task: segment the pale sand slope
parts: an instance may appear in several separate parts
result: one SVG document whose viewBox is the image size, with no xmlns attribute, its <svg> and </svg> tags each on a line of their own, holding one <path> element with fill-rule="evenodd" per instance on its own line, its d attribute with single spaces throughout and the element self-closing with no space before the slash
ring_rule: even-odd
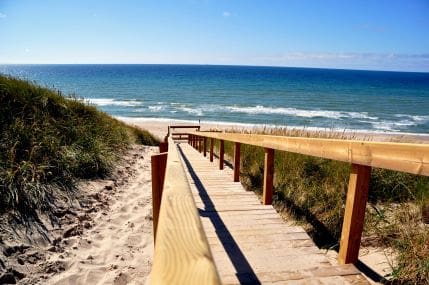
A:
<svg viewBox="0 0 429 285">
<path fill-rule="evenodd" d="M 158 151 L 156 147 L 143 147 L 132 154 L 136 159 L 134 165 L 126 167 L 117 174 L 127 177 L 126 173 L 130 174 L 123 182 L 108 193 L 101 193 L 96 190 L 100 186 L 97 182 L 89 183 L 86 187 L 93 188 L 86 191 L 95 191 L 101 194 L 100 200 L 105 201 L 109 206 L 95 213 L 93 220 L 95 225 L 81 234 L 68 238 L 63 248 L 64 252 L 55 253 L 48 260 L 52 262 L 60 261 L 65 263 L 65 270 L 41 282 L 45 284 L 144 284 L 150 272 L 153 250 L 151 191 L 150 156 Z"/>
</svg>

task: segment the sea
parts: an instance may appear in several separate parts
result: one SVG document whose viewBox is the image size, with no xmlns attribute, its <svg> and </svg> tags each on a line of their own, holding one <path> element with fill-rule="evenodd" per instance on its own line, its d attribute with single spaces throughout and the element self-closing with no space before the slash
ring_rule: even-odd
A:
<svg viewBox="0 0 429 285">
<path fill-rule="evenodd" d="M 25 79 L 79 98 L 118 118 L 139 121 L 157 120 L 164 121 L 172 119 L 195 123 L 212 123 L 229 125 L 283 127 L 313 130 L 323 130 L 388 133 L 429 133 L 429 73 L 396 72 L 329 69 L 274 67 L 200 65 L 143 65 L 0 65 L 0 73 Z"/>
</svg>

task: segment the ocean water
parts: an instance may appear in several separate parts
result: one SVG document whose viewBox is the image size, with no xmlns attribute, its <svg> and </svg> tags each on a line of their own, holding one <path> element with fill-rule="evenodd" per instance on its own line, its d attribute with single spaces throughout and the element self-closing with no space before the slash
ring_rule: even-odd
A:
<svg viewBox="0 0 429 285">
<path fill-rule="evenodd" d="M 197 122 L 236 123 L 252 125 L 285 126 L 312 129 L 331 129 L 338 130 L 413 133 L 429 133 L 429 73 L 390 72 L 300 68 L 195 65 L 0 65 L 0 73 L 8 74 L 33 81 L 48 87 L 56 88 L 67 94 L 75 94 L 114 116 L 132 118 L 139 120 L 154 119 L 158 120 L 175 119 Z"/>
</svg>

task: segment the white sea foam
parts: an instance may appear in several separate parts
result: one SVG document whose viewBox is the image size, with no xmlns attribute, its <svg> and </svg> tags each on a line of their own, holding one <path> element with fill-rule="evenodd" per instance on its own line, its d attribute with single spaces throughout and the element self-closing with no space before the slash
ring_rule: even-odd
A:
<svg viewBox="0 0 429 285">
<path fill-rule="evenodd" d="M 403 120 L 395 121 L 384 120 L 367 122 L 372 125 L 374 129 L 381 130 L 389 131 L 398 132 L 407 127 L 414 126 L 418 125 L 420 123 L 406 119 Z"/>
<path fill-rule="evenodd" d="M 320 110 L 309 110 L 293 108 L 276 107 L 278 108 L 271 107 L 267 107 L 259 105 L 256 106 L 248 107 L 228 106 L 224 107 L 232 112 L 254 114 L 275 114 L 292 116 L 308 118 L 321 117 L 334 119 L 349 118 L 357 118 L 373 120 L 377 120 L 379 118 L 374 116 L 369 116 L 367 112 L 344 112 L 340 111 Z"/>
<path fill-rule="evenodd" d="M 135 100 L 119 100 L 108 98 L 88 98 L 84 100 L 88 102 L 88 103 L 93 104 L 99 106 L 125 106 L 129 107 L 138 106 L 142 105 L 142 102 Z"/>
<path fill-rule="evenodd" d="M 203 111 L 202 108 L 197 107 L 197 108 L 188 107 L 182 106 L 178 107 L 178 109 L 182 111 L 183 111 L 192 115 L 201 116 L 203 115 Z"/>
<path fill-rule="evenodd" d="M 416 115 L 400 114 L 396 114 L 395 117 L 402 118 L 407 118 L 414 121 L 419 122 L 425 122 L 429 121 L 429 115 Z"/>
<path fill-rule="evenodd" d="M 260 104 L 256 106 L 249 107 L 227 106 L 226 109 L 232 111 L 230 112 L 253 114 L 274 114 L 295 116 L 302 117 L 318 117 L 337 118 L 341 117 L 342 113 L 341 112 L 331 111 L 309 110 L 305 110 L 293 108 L 289 108 L 277 107 L 277 108 L 261 106 Z"/>
<path fill-rule="evenodd" d="M 346 113 L 348 117 L 355 119 L 366 119 L 373 120 L 377 120 L 380 118 L 373 116 L 369 116 L 367 112 L 345 112 L 345 115 Z"/>
<path fill-rule="evenodd" d="M 152 112 L 156 112 L 163 111 L 165 108 L 165 106 L 160 105 L 158 106 L 149 106 L 148 109 Z"/>
</svg>

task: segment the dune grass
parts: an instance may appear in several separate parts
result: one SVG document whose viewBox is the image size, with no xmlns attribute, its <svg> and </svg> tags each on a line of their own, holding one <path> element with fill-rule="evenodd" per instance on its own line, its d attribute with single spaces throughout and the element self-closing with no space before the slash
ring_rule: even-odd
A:
<svg viewBox="0 0 429 285">
<path fill-rule="evenodd" d="M 423 224 L 420 209 L 421 204 L 429 199 L 429 177 L 415 175 L 382 169 L 374 168 L 371 174 L 371 180 L 363 240 L 363 244 L 393 248 L 396 259 L 392 264 L 393 275 L 387 277 L 394 279 L 399 283 L 421 284 L 429 279 L 429 227 Z M 320 247 L 338 249 L 344 213 L 344 208 L 350 170 L 350 165 L 347 163 L 280 151 L 275 151 L 274 199 L 274 205 L 279 211 L 292 216 L 303 224 L 307 231 Z M 247 188 L 258 193 L 262 191 L 264 160 L 264 152 L 263 148 L 247 145 L 241 145 L 241 168 L 240 180 Z M 300 130 L 274 129 L 268 129 L 257 132 L 267 134 L 291 136 L 345 139 L 356 139 L 353 135 L 319 132 L 308 132 Z M 225 141 L 225 154 L 230 159 L 233 155 L 233 143 Z M 219 144 L 215 140 L 215 149 Z"/>
<path fill-rule="evenodd" d="M 73 97 L 65 98 L 60 92 L 41 87 L 29 82 L 0 75 L 0 213 L 15 210 L 26 215 L 36 210 L 46 210 L 49 206 L 54 188 L 65 192 L 73 190 L 76 179 L 83 178 L 105 177 L 111 173 L 114 163 L 130 143 L 138 143 L 150 145 L 154 145 L 158 143 L 156 139 L 146 131 L 128 126 L 78 99 Z"/>
</svg>

